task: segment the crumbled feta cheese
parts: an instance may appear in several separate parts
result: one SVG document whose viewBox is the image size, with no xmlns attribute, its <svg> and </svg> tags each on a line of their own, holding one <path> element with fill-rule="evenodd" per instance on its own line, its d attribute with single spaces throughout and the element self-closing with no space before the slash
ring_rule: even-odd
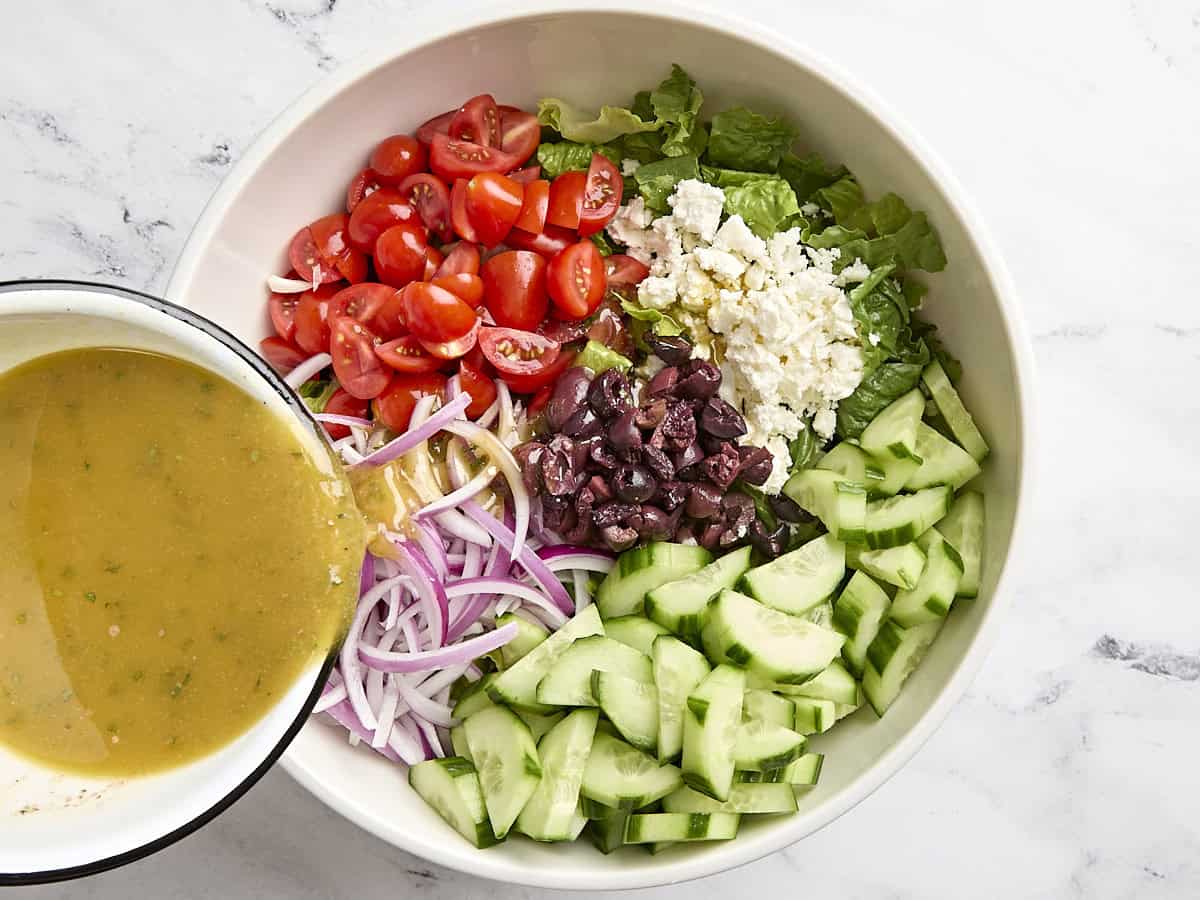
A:
<svg viewBox="0 0 1200 900">
<path fill-rule="evenodd" d="M 800 208 L 801 214 L 806 217 L 812 217 L 818 215 L 820 211 L 820 207 L 817 204 L 810 201 L 803 204 Z"/>
<path fill-rule="evenodd" d="M 673 305 L 677 299 L 677 292 L 676 283 L 674 277 L 652 276 L 642 281 L 639 287 L 639 302 L 648 309 L 664 310 Z"/>
<path fill-rule="evenodd" d="M 869 277 L 871 270 L 861 259 L 856 258 L 852 264 L 844 268 L 839 275 L 837 283 L 841 285 L 849 283 L 859 283 L 866 280 Z"/>
<path fill-rule="evenodd" d="M 641 166 L 640 162 L 636 160 L 627 158 L 622 160 L 621 165 L 621 172 L 623 176 L 628 177 L 633 176 Z"/>
<path fill-rule="evenodd" d="M 734 215 L 729 218 L 717 231 L 712 243 L 715 248 L 728 251 L 740 255 L 750 261 L 761 261 L 767 256 L 766 244 L 748 227 L 740 215 Z"/>
<path fill-rule="evenodd" d="M 728 251 L 709 247 L 699 247 L 694 251 L 693 255 L 700 268 L 727 283 L 734 283 L 740 280 L 747 267 L 742 258 Z"/>
<path fill-rule="evenodd" d="M 868 335 L 868 340 L 872 346 L 878 346 L 881 340 L 881 336 L 875 332 L 870 332 Z"/>
<path fill-rule="evenodd" d="M 673 218 L 680 229 L 697 235 L 705 241 L 712 242 L 724 208 L 724 193 L 721 189 L 696 179 L 685 179 L 679 183 L 668 201 L 673 213 Z"/>
</svg>

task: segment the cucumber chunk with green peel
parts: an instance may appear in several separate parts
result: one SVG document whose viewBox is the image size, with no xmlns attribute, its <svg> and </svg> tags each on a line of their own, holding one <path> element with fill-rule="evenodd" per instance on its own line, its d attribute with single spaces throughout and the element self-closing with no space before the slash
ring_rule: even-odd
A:
<svg viewBox="0 0 1200 900">
<path fill-rule="evenodd" d="M 911 589 L 915 587 L 924 569 L 926 560 L 925 552 L 914 542 L 886 549 L 870 550 L 856 546 L 847 546 L 847 564 L 850 568 L 862 571 L 874 578 L 900 588 Z"/>
<path fill-rule="evenodd" d="M 596 602 L 603 618 L 608 619 L 643 613 L 644 599 L 648 592 L 668 582 L 677 580 L 699 570 L 712 561 L 712 554 L 703 547 L 663 542 L 657 542 L 623 552 L 597 591 Z"/>
<path fill-rule="evenodd" d="M 748 814 L 778 814 L 795 812 L 797 808 L 795 793 L 789 783 L 741 783 L 735 782 L 731 789 L 729 799 L 722 803 L 684 786 L 663 799 L 664 811 L 670 813 L 725 813 Z"/>
<path fill-rule="evenodd" d="M 956 490 L 980 473 L 980 465 L 969 453 L 923 422 L 918 426 L 917 451 L 923 460 L 920 466 L 909 478 L 904 485 L 905 490 L 911 491 L 942 484 L 948 485 Z"/>
<path fill-rule="evenodd" d="M 658 691 L 652 683 L 639 681 L 614 672 L 592 671 L 591 691 L 600 708 L 628 743 L 649 753 L 657 753 L 658 719 Z"/>
<path fill-rule="evenodd" d="M 859 686 L 854 677 L 839 660 L 834 660 L 829 666 L 809 681 L 793 686 L 789 686 L 788 693 L 793 697 L 798 696 L 832 701 L 836 704 L 852 706 L 857 705 Z"/>
<path fill-rule="evenodd" d="M 957 596 L 967 598 L 978 597 L 981 578 L 985 512 L 983 495 L 974 491 L 964 491 L 954 501 L 949 512 L 938 524 L 937 529 L 958 552 L 963 562 L 963 574 L 958 587 Z"/>
<path fill-rule="evenodd" d="M 963 562 L 956 549 L 948 543 L 937 530 L 931 528 L 917 541 L 928 557 L 926 565 L 915 589 L 897 591 L 888 615 L 900 625 L 906 627 L 938 621 L 947 615 L 954 600 L 963 571 Z"/>
<path fill-rule="evenodd" d="M 862 684 L 867 700 L 878 715 L 883 716 L 895 700 L 903 684 L 920 663 L 941 627 L 941 619 L 937 621 L 906 628 L 891 620 L 885 622 L 869 649 Z"/>
<path fill-rule="evenodd" d="M 842 656 L 850 670 L 860 677 L 865 664 L 867 650 L 887 615 L 891 602 L 886 592 L 863 571 L 857 571 L 846 585 L 834 606 L 833 626 L 848 638 L 842 649 Z"/>
<path fill-rule="evenodd" d="M 470 761 L 460 756 L 419 762 L 409 768 L 409 782 L 415 792 L 451 826 L 476 847 L 481 848 L 492 846 L 498 842 L 488 815 L 477 771 Z"/>
<path fill-rule="evenodd" d="M 840 473 L 817 468 L 799 471 L 789 479 L 782 491 L 803 509 L 817 517 L 834 537 L 841 542 L 860 543 L 865 540 L 865 523 L 867 492 L 862 484 L 849 481 Z"/>
<path fill-rule="evenodd" d="M 684 708 L 689 694 L 710 673 L 710 666 L 704 656 L 677 638 L 664 636 L 656 640 L 651 653 L 653 674 L 658 696 L 658 719 L 657 752 L 660 761 L 671 760 L 680 754 L 683 746 Z"/>
<path fill-rule="evenodd" d="M 665 796 L 682 784 L 680 769 L 673 765 L 663 764 L 619 738 L 597 729 L 581 784 L 581 792 L 584 797 L 599 804 L 628 811 L 642 808 Z"/>
<path fill-rule="evenodd" d="M 604 854 L 608 854 L 624 845 L 624 834 L 626 822 L 630 814 L 627 810 L 606 808 L 607 812 L 604 816 L 590 817 L 586 829 L 591 843 Z"/>
<path fill-rule="evenodd" d="M 823 761 L 823 755 L 818 753 L 807 753 L 792 762 L 786 768 L 764 771 L 747 770 L 735 772 L 735 786 L 739 784 L 764 784 L 775 783 L 796 786 L 814 786 L 818 781 Z"/>
<path fill-rule="evenodd" d="M 801 617 L 807 621 L 824 628 L 833 628 L 832 622 L 833 616 L 833 604 L 831 600 L 826 600 L 804 613 Z"/>
<path fill-rule="evenodd" d="M 837 720 L 837 713 L 836 704 L 831 700 L 802 697 L 792 697 L 795 714 L 794 730 L 802 735 L 819 734 L 829 730 Z"/>
<path fill-rule="evenodd" d="M 608 620 L 604 622 L 605 635 L 648 656 L 656 638 L 670 633 L 668 629 L 643 616 L 631 615 Z"/>
<path fill-rule="evenodd" d="M 459 698 L 453 710 L 453 716 L 460 721 L 464 720 L 480 710 L 495 705 L 488 693 L 488 688 L 496 677 L 496 673 L 489 673 L 484 675 L 467 689 Z"/>
<path fill-rule="evenodd" d="M 451 745 L 454 755 L 468 760 L 473 761 L 466 737 L 465 728 L 462 724 L 458 724 L 450 729 L 450 733 Z"/>
<path fill-rule="evenodd" d="M 957 442 L 979 463 L 991 452 L 988 446 L 972 417 L 963 404 L 960 397 L 940 363 L 935 360 L 927 366 L 922 376 L 923 381 L 932 396 L 934 402 Z"/>
<path fill-rule="evenodd" d="M 496 627 L 500 628 L 509 623 L 517 625 L 517 635 L 511 641 L 500 648 L 498 652 L 504 668 L 510 667 L 547 639 L 549 632 L 544 626 L 536 624 L 522 617 L 509 613 L 496 618 Z"/>
<path fill-rule="evenodd" d="M 751 719 L 740 724 L 737 731 L 734 750 L 734 770 L 766 770 L 783 768 L 802 754 L 806 744 L 806 738 L 789 727 L 768 723 L 758 719 Z"/>
<path fill-rule="evenodd" d="M 539 703 L 550 706 L 597 706 L 591 689 L 592 672 L 596 670 L 618 672 L 646 683 L 652 682 L 651 659 L 635 649 L 603 635 L 595 635 L 579 639 L 564 651 L 537 686 L 536 698 Z"/>
<path fill-rule="evenodd" d="M 707 620 L 707 608 L 711 600 L 724 589 L 733 587 L 741 576 L 750 569 L 751 548 L 747 546 L 734 551 L 683 578 L 662 585 L 648 592 L 645 599 L 646 614 L 656 622 L 694 646 L 700 646 L 702 629 Z"/>
<path fill-rule="evenodd" d="M 841 634 L 768 607 L 736 591 L 726 590 L 715 601 L 704 635 L 705 650 L 711 661 L 732 663 L 773 682 L 793 684 L 802 683 L 823 670 L 839 655 L 845 639 Z"/>
<path fill-rule="evenodd" d="M 502 707 L 494 706 L 478 711 L 464 722 L 465 735 L 477 770 L 492 828 L 497 838 L 504 837 L 537 787 L 542 774 L 538 751 L 528 727 L 511 711 Z"/>
<path fill-rule="evenodd" d="M 925 409 L 925 399 L 920 390 L 916 388 L 894 401 L 877 415 L 861 434 L 859 442 L 862 449 L 878 459 L 887 458 L 921 460 L 917 451 L 917 439 L 918 427 Z"/>
<path fill-rule="evenodd" d="M 845 568 L 845 545 L 830 535 L 822 535 L 764 565 L 750 570 L 743 575 L 737 584 L 742 592 L 768 606 L 791 615 L 800 615 L 829 598 L 835 591 L 843 576 Z"/>
<path fill-rule="evenodd" d="M 542 775 L 537 787 L 516 820 L 516 830 L 537 841 L 561 841 L 573 839 L 577 822 L 580 785 L 593 742 L 599 714 L 595 709 L 582 709 L 571 712 L 546 733 L 538 746 Z"/>
<path fill-rule="evenodd" d="M 687 841 L 729 840 L 736 836 L 741 816 L 731 813 L 656 813 L 631 815 L 626 823 L 625 844 L 668 843 Z"/>
<path fill-rule="evenodd" d="M 794 724 L 795 710 L 791 700 L 767 689 L 747 689 L 743 699 L 743 721 L 760 720 L 767 723 L 788 728 Z"/>
<path fill-rule="evenodd" d="M 817 462 L 815 468 L 839 473 L 844 476 L 846 481 L 863 485 L 870 496 L 874 495 L 884 480 L 885 472 L 875 459 L 858 446 L 844 441 L 834 447 Z"/>
<path fill-rule="evenodd" d="M 721 801 L 728 799 L 734 768 L 734 757 L 738 728 L 741 721 L 745 676 L 743 672 L 728 665 L 719 665 L 690 693 L 685 706 L 682 761 L 683 780 L 692 788 Z"/>
<path fill-rule="evenodd" d="M 908 494 L 868 502 L 866 516 L 866 544 L 869 549 L 881 549 L 899 546 L 914 541 L 946 515 L 953 499 L 953 492 L 948 486 L 939 486 Z"/>
<path fill-rule="evenodd" d="M 884 474 L 883 480 L 872 485 L 870 493 L 870 499 L 886 498 L 896 495 L 903 489 L 905 484 L 920 467 L 921 463 L 917 460 L 912 458 L 897 458 L 890 455 L 885 455 L 874 460 Z"/>
<path fill-rule="evenodd" d="M 487 686 L 487 694 L 494 702 L 517 707 L 533 712 L 544 714 L 554 712 L 554 708 L 538 702 L 536 694 L 538 685 L 562 654 L 579 638 L 603 634 L 603 627 L 598 610 L 593 606 L 588 606 L 571 619 L 507 670 L 495 677 Z"/>
<path fill-rule="evenodd" d="M 528 726 L 535 741 L 540 741 L 544 735 L 548 732 L 564 718 L 565 712 L 561 711 L 543 715 L 519 709 L 513 710 L 521 720 Z"/>
</svg>

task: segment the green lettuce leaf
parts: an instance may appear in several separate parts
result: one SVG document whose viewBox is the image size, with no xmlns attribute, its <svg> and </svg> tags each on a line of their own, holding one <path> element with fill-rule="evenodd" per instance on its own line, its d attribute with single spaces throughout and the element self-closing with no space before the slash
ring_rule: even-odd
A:
<svg viewBox="0 0 1200 900">
<path fill-rule="evenodd" d="M 649 326 L 654 333 L 661 336 L 675 336 L 683 333 L 684 329 L 675 320 L 659 311 L 642 307 L 627 299 L 621 298 L 620 303 L 623 310 L 631 319 Z"/>
<path fill-rule="evenodd" d="M 627 108 L 603 106 L 598 115 L 594 117 L 558 98 L 544 98 L 538 102 L 538 119 L 541 124 L 555 129 L 566 140 L 579 143 L 606 144 L 627 134 L 658 130 L 659 124 L 652 120 L 646 122 Z"/>
<path fill-rule="evenodd" d="M 323 412 L 328 402 L 340 386 L 336 378 L 325 381 L 318 378 L 313 378 L 301 385 L 298 391 L 303 401 L 312 413 L 318 414 Z"/>
<path fill-rule="evenodd" d="M 639 191 L 648 207 L 656 212 L 666 214 L 669 210 L 668 199 L 679 182 L 688 179 L 698 179 L 700 174 L 697 156 L 688 156 L 670 157 L 641 166 L 634 176 Z"/>
<path fill-rule="evenodd" d="M 794 472 L 809 468 L 816 463 L 822 447 L 822 442 L 809 427 L 805 427 L 788 445 L 789 453 L 792 463 L 791 471 Z"/>
<path fill-rule="evenodd" d="M 837 413 L 837 431 L 843 438 L 858 438 L 878 413 L 895 400 L 915 387 L 919 383 L 923 366 L 919 364 L 899 362 L 882 364 L 863 379 L 854 393 L 839 402 Z"/>
<path fill-rule="evenodd" d="M 593 153 L 598 152 L 610 159 L 619 167 L 621 159 L 620 149 L 611 145 L 597 145 L 567 141 L 555 143 L 544 143 L 538 146 L 537 159 L 543 170 L 543 177 L 552 179 L 566 171 L 585 170 L 589 167 Z"/>
<path fill-rule="evenodd" d="M 930 355 L 940 363 L 953 384 L 957 385 L 962 376 L 962 363 L 950 353 L 938 336 L 936 326 L 913 316 L 911 329 L 913 337 L 922 341 L 928 348 Z"/>
<path fill-rule="evenodd" d="M 707 153 L 710 162 L 718 167 L 761 172 L 776 172 L 795 137 L 795 132 L 789 124 L 781 119 L 769 118 L 740 107 L 717 113 L 712 120 Z"/>
<path fill-rule="evenodd" d="M 766 239 L 779 230 L 783 223 L 791 217 L 799 214 L 799 207 L 794 193 L 788 182 L 777 176 L 750 179 L 741 184 L 725 187 L 725 211 L 730 215 L 741 215 L 751 229 L 760 237 Z"/>
<path fill-rule="evenodd" d="M 790 152 L 783 157 L 777 173 L 791 184 L 799 203 L 803 204 L 810 201 L 817 191 L 849 175 L 848 170 L 843 166 L 829 167 L 819 155 L 813 154 L 802 158 Z"/>
<path fill-rule="evenodd" d="M 703 154 L 708 137 L 697 119 L 703 102 L 703 95 L 691 77 L 678 65 L 674 63 L 671 75 L 649 94 L 648 102 L 663 133 L 662 154 L 671 157 Z"/>
<path fill-rule="evenodd" d="M 663 136 L 658 131 L 626 135 L 620 142 L 620 154 L 623 159 L 633 159 L 640 163 L 645 164 L 657 161 L 663 158 Z"/>
<path fill-rule="evenodd" d="M 607 236 L 603 230 L 590 235 L 590 239 L 596 246 L 599 250 L 602 256 L 607 257 L 617 252 L 616 248 L 612 242 Z"/>
<path fill-rule="evenodd" d="M 812 200 L 831 213 L 836 224 L 849 230 L 871 231 L 873 224 L 862 188 L 852 176 L 846 176 L 814 193 Z"/>
<path fill-rule="evenodd" d="M 895 283 L 887 277 L 895 267 L 891 263 L 874 270 L 870 277 L 849 292 L 849 303 L 856 320 L 862 351 L 865 375 L 872 372 L 888 359 L 897 357 L 902 333 L 906 331 L 909 323 L 909 312 L 907 304 Z M 870 338 L 873 334 L 877 338 L 873 343 Z"/>
<path fill-rule="evenodd" d="M 835 269 L 839 270 L 859 259 L 872 268 L 893 262 L 903 269 L 920 269 L 933 272 L 944 270 L 946 259 L 939 238 L 923 213 L 917 212 L 896 232 L 872 238 L 863 230 L 836 225 L 829 226 L 819 233 L 806 235 L 805 242 L 816 248 L 840 248 L 842 252 Z"/>
</svg>

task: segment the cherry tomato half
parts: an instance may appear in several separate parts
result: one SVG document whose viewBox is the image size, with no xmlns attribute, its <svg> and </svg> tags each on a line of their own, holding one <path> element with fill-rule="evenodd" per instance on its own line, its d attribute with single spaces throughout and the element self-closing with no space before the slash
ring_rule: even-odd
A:
<svg viewBox="0 0 1200 900">
<path fill-rule="evenodd" d="M 649 269 L 646 265 L 626 254 L 613 254 L 604 258 L 604 265 L 607 278 L 607 284 L 611 287 L 636 286 L 649 275 Z"/>
<path fill-rule="evenodd" d="M 443 395 L 446 379 L 443 375 L 436 373 L 397 373 L 381 394 L 372 403 L 377 418 L 384 422 L 391 431 L 401 433 L 407 430 L 415 404 L 422 397 Z"/>
<path fill-rule="evenodd" d="M 428 245 L 425 252 L 425 266 L 422 280 L 428 281 L 432 279 L 444 260 L 444 256 L 441 251 L 436 248 Z"/>
<path fill-rule="evenodd" d="M 412 373 L 432 372 L 437 370 L 444 361 L 427 353 L 418 340 L 412 334 L 401 337 L 375 346 L 375 353 L 391 368 L 401 372 Z"/>
<path fill-rule="evenodd" d="M 370 324 L 381 309 L 396 292 L 394 287 L 382 284 L 364 282 L 339 290 L 331 299 L 327 316 L 330 321 L 343 316 L 348 316 L 362 323 Z"/>
<path fill-rule="evenodd" d="M 354 397 L 340 387 L 330 397 L 322 411 L 329 414 L 349 416 L 359 418 L 367 418 L 369 411 L 369 401 Z M 323 426 L 331 439 L 336 440 L 349 436 L 352 432 L 348 426 L 323 422 Z"/>
<path fill-rule="evenodd" d="M 260 343 L 260 353 L 279 374 L 286 375 L 310 356 L 278 335 L 263 339 Z"/>
<path fill-rule="evenodd" d="M 536 116 L 522 110 L 511 107 L 501 107 L 501 148 L 516 159 L 516 165 L 522 165 L 534 154 L 540 142 L 541 134 L 541 126 Z"/>
<path fill-rule="evenodd" d="M 400 288 L 424 276 L 427 245 L 424 226 L 404 223 L 394 225 L 379 236 L 376 242 L 374 259 L 378 276 L 382 282 Z"/>
<path fill-rule="evenodd" d="M 296 233 L 290 243 L 288 253 L 290 263 L 299 278 L 307 282 L 322 284 L 340 280 L 341 275 L 335 266 L 326 263 L 319 252 L 316 241 L 309 226 L 305 226 Z"/>
<path fill-rule="evenodd" d="M 407 334 L 407 325 L 404 315 L 404 304 L 401 290 L 395 290 L 391 297 L 383 304 L 369 324 L 375 334 L 385 341 L 402 337 Z"/>
<path fill-rule="evenodd" d="M 435 274 L 435 278 L 458 274 L 478 274 L 480 265 L 480 252 L 476 244 L 464 240 L 457 243 L 451 248 Z"/>
<path fill-rule="evenodd" d="M 364 197 L 379 189 L 380 185 L 375 179 L 374 173 L 367 169 L 363 169 L 350 183 L 347 189 L 346 207 L 347 213 L 351 213 Z"/>
<path fill-rule="evenodd" d="M 496 399 L 498 393 L 494 381 L 464 358 L 460 364 L 458 374 L 460 389 L 468 394 L 472 399 L 465 411 L 468 418 L 475 419 L 483 415 Z"/>
<path fill-rule="evenodd" d="M 581 236 L 588 236 L 602 230 L 615 216 L 620 204 L 624 188 L 624 181 L 617 167 L 606 157 L 598 153 L 593 153 L 592 160 L 586 175 L 586 185 L 583 193 L 579 224 L 579 232 Z"/>
<path fill-rule="evenodd" d="M 462 339 L 476 324 L 479 318 L 473 308 L 448 290 L 425 282 L 413 282 L 403 290 L 404 318 L 411 333 L 424 342 L 442 343 Z"/>
<path fill-rule="evenodd" d="M 539 389 L 530 399 L 526 408 L 528 417 L 532 418 L 538 415 L 545 407 L 553 395 L 553 385 L 548 384 Z"/>
<path fill-rule="evenodd" d="M 459 111 L 455 109 L 443 113 L 428 120 L 418 128 L 415 135 L 418 141 L 427 146 L 431 144 L 435 134 L 447 134 L 451 122 Z"/>
<path fill-rule="evenodd" d="M 433 356 L 441 360 L 453 360 L 462 357 L 476 347 L 480 322 L 478 317 L 471 329 L 460 337 L 445 341 L 436 341 L 420 340 L 422 347 Z"/>
<path fill-rule="evenodd" d="M 517 168 L 522 160 L 498 148 L 484 146 L 470 142 L 454 140 L 444 134 L 435 134 L 431 143 L 430 164 L 431 171 L 448 182 L 461 177 L 467 179 L 484 172 L 507 172 Z"/>
<path fill-rule="evenodd" d="M 294 341 L 299 348 L 310 355 L 327 351 L 330 337 L 328 314 L 330 299 L 336 292 L 322 285 L 322 289 L 315 292 L 306 292 L 301 295 L 294 314 L 295 326 Z"/>
<path fill-rule="evenodd" d="M 415 225 L 421 221 L 417 211 L 407 200 L 406 196 L 393 187 L 384 187 L 363 198 L 350 215 L 346 235 L 352 246 L 367 253 L 374 253 L 376 242 L 380 234 L 395 225 L 403 223 Z"/>
<path fill-rule="evenodd" d="M 472 307 L 478 307 L 482 300 L 484 293 L 484 285 L 482 280 L 479 276 L 466 273 L 435 277 L 431 280 L 433 284 L 451 292 Z"/>
<path fill-rule="evenodd" d="M 400 185 L 398 189 L 400 193 L 418 213 L 422 221 L 429 230 L 437 235 L 443 242 L 451 240 L 453 236 L 450 217 L 450 192 L 444 182 L 429 173 L 417 173 L 408 176 Z"/>
<path fill-rule="evenodd" d="M 551 184 L 549 194 L 549 205 L 546 223 L 573 230 L 579 227 L 585 187 L 587 182 L 587 176 L 585 172 L 571 171 L 559 175 Z"/>
<path fill-rule="evenodd" d="M 467 101 L 455 114 L 449 125 L 447 133 L 452 140 L 472 142 L 485 147 L 501 147 L 501 135 L 500 114 L 493 96 L 489 94 L 481 94 Z"/>
<path fill-rule="evenodd" d="M 501 326 L 532 331 L 545 317 L 548 304 L 546 280 L 547 262 L 540 254 L 525 250 L 504 251 L 488 259 L 482 266 L 481 274 L 484 290 L 484 303 L 496 323 Z"/>
<path fill-rule="evenodd" d="M 538 179 L 530 182 L 525 185 L 523 202 L 521 210 L 514 227 L 533 235 L 541 234 L 545 227 L 549 205 L 550 184 L 547 180 Z"/>
<path fill-rule="evenodd" d="M 278 337 L 289 342 L 293 339 L 295 332 L 295 311 L 300 299 L 301 294 L 286 294 L 271 292 L 268 303 L 268 310 L 272 325 Z"/>
<path fill-rule="evenodd" d="M 552 385 L 564 371 L 570 367 L 577 354 L 573 351 L 562 350 L 556 360 L 538 373 L 529 375 L 504 375 L 503 379 L 514 392 L 522 394 L 531 394 Z"/>
<path fill-rule="evenodd" d="M 361 399 L 370 399 L 379 395 L 388 384 L 391 374 L 374 350 L 378 339 L 361 323 L 350 317 L 343 316 L 332 320 L 330 347 L 334 373 L 343 389 L 352 396 Z"/>
<path fill-rule="evenodd" d="M 569 318 L 582 319 L 592 314 L 604 298 L 606 287 L 606 276 L 603 258 L 593 242 L 585 238 L 562 252 L 550 261 L 547 272 L 547 289 L 557 310 Z"/>
<path fill-rule="evenodd" d="M 541 179 L 541 169 L 540 165 L 535 165 L 520 169 L 509 174 L 510 178 L 521 183 L 528 184 L 537 180 Z"/>
<path fill-rule="evenodd" d="M 515 249 L 532 251 L 546 258 L 552 258 L 574 244 L 578 237 L 575 232 L 553 225 L 547 225 L 540 234 L 533 234 L 514 228 L 506 238 L 505 243 Z"/>
<path fill-rule="evenodd" d="M 522 185 L 503 175 L 492 172 L 477 174 L 468 183 L 465 203 L 467 215 L 479 241 L 487 247 L 493 247 L 502 241 L 512 228 L 521 212 L 524 189 Z"/>
<path fill-rule="evenodd" d="M 319 254 L 325 265 L 334 268 L 343 278 L 352 283 L 363 281 L 367 277 L 368 267 L 366 255 L 348 243 L 347 229 L 349 218 L 346 213 L 336 213 L 317 220 L 310 224 L 309 228 Z"/>
<path fill-rule="evenodd" d="M 456 179 L 451 190 L 451 218 L 453 230 L 457 235 L 465 241 L 473 243 L 478 242 L 478 236 L 469 218 L 467 210 L 467 202 L 468 182 L 464 179 Z"/>
<path fill-rule="evenodd" d="M 538 333 L 510 328 L 482 327 L 479 336 L 479 345 L 484 355 L 502 376 L 514 375 L 527 377 L 539 374 L 554 363 L 560 354 L 560 345 Z"/>
<path fill-rule="evenodd" d="M 404 134 L 388 136 L 378 144 L 371 154 L 368 165 L 377 182 L 382 185 L 395 186 L 400 184 L 411 175 L 425 170 L 427 166 L 427 151 L 414 137 Z"/>
</svg>

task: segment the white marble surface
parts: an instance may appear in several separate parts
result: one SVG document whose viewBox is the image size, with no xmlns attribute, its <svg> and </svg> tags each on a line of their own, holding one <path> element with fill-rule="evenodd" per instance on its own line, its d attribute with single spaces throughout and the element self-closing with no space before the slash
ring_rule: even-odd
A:
<svg viewBox="0 0 1200 900">
<path fill-rule="evenodd" d="M 853 898 L 1192 898 L 1200 895 L 1200 613 L 1192 568 L 1200 479 L 1193 459 L 1200 434 L 1200 305 L 1196 278 L 1200 247 L 1200 7 L 1195 0 L 1010 0 L 1004 4 L 935 0 L 845 0 L 826 4 L 738 0 L 737 8 L 811 42 L 864 79 L 927 135 L 973 194 L 1012 268 L 1036 342 L 1044 449 L 1034 548 L 1014 580 L 1010 616 L 977 684 L 911 765 L 859 808 L 806 842 L 737 872 L 656 893 L 664 898 L 770 895 Z M 416 0 L 42 0 L 6 7 L 0 44 L 0 277 L 79 276 L 161 290 L 191 225 L 223 174 L 273 114 L 306 87 L 405 20 Z M 508 898 L 545 896 L 437 869 L 359 832 L 277 771 L 215 824 L 148 861 L 85 882 L 15 891 L 25 897 L 162 898 Z"/>
</svg>

